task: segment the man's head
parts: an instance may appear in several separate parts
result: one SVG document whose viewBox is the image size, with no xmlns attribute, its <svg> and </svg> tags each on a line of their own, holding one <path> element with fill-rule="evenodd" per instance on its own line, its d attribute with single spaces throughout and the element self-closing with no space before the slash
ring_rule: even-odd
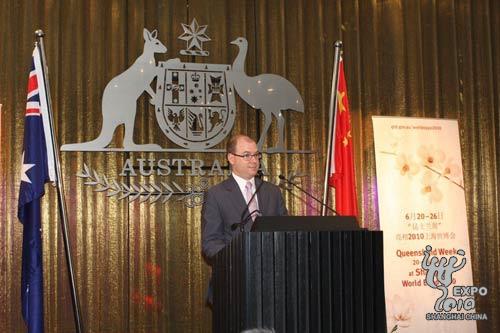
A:
<svg viewBox="0 0 500 333">
<path fill-rule="evenodd" d="M 260 164 L 260 154 L 258 151 L 255 141 L 249 137 L 244 135 L 236 135 L 231 137 L 227 145 L 227 158 L 231 166 L 232 172 L 238 176 L 248 180 L 254 177 L 258 172 Z"/>
</svg>

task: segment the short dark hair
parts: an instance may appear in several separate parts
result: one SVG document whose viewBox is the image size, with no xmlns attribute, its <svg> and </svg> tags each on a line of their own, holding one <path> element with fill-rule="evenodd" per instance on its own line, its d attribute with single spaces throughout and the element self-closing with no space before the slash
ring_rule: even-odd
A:
<svg viewBox="0 0 500 333">
<path fill-rule="evenodd" d="M 249 140 L 254 141 L 254 140 L 246 135 L 241 134 L 237 134 L 230 137 L 230 138 L 227 143 L 226 148 L 226 153 L 230 153 L 234 154 L 236 152 L 236 148 L 237 144 L 240 139 L 245 138 Z"/>
</svg>

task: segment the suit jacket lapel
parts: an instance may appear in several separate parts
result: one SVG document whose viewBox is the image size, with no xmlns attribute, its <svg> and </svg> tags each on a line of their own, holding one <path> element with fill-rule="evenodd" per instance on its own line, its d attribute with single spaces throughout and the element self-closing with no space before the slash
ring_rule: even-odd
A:
<svg viewBox="0 0 500 333">
<path fill-rule="evenodd" d="M 263 181 L 259 178 L 257 177 L 256 176 L 255 181 L 256 190 L 260 190 L 259 191 L 256 196 L 257 196 L 259 210 L 261 215 L 265 216 L 267 211 L 268 203 L 268 193 L 260 187 Z"/>
<path fill-rule="evenodd" d="M 233 206 L 238 213 L 238 214 L 242 214 L 246 206 L 246 201 L 235 179 L 231 176 L 227 179 L 225 186 L 224 186 L 227 192 L 228 196 L 233 204 Z M 249 214 L 247 209 L 245 214 Z"/>
</svg>

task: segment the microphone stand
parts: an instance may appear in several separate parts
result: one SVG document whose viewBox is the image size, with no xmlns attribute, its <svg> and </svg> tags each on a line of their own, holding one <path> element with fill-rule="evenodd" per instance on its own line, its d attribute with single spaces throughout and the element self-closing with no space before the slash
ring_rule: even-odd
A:
<svg viewBox="0 0 500 333">
<path fill-rule="evenodd" d="M 248 214 L 241 222 L 232 224 L 231 227 L 232 230 L 234 230 L 238 227 L 240 228 L 240 232 L 243 232 L 244 230 L 245 225 L 246 225 L 252 216 L 253 215 L 258 212 L 259 216 L 258 214 L 259 217 L 261 212 L 257 209 Z"/>
<path fill-rule="evenodd" d="M 306 191 L 296 184 L 288 180 L 287 178 L 280 174 L 278 177 L 282 180 L 289 184 L 290 184 L 297 188 L 306 195 L 322 205 L 322 207 L 324 207 L 328 209 L 336 215 L 339 215 L 338 212 L 331 207 L 325 204 L 321 201 L 308 192 Z"/>
</svg>

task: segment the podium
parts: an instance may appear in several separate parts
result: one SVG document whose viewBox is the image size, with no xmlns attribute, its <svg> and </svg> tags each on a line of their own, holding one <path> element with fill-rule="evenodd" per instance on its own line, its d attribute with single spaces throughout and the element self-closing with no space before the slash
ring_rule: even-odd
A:
<svg viewBox="0 0 500 333">
<path fill-rule="evenodd" d="M 344 217 L 264 217 L 256 220 L 251 232 L 244 232 L 236 236 L 231 243 L 216 255 L 213 265 L 213 286 L 214 290 L 213 307 L 213 332 L 240 332 L 245 329 L 258 328 L 273 329 L 277 332 L 386 332 L 386 318 L 384 292 L 382 232 L 362 230 L 355 227 Z M 308 231 L 303 231 L 306 222 Z M 337 230 L 340 224 L 343 230 Z"/>
</svg>

